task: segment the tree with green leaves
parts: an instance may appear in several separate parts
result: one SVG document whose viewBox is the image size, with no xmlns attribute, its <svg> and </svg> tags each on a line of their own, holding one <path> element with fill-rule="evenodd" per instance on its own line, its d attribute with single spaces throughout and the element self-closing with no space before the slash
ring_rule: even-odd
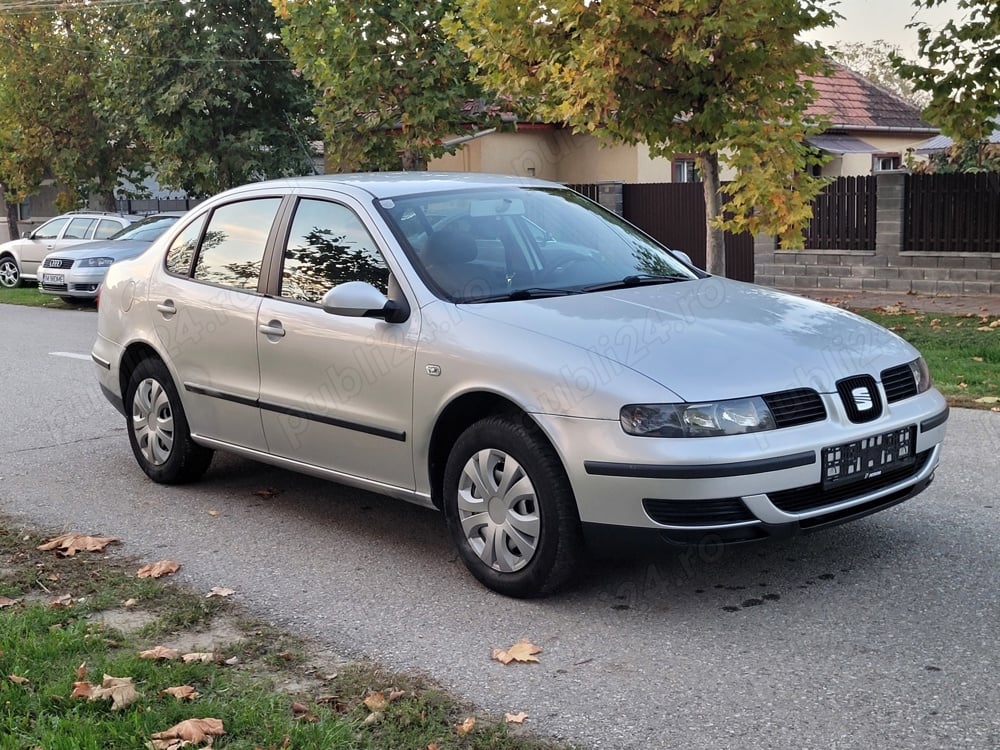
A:
<svg viewBox="0 0 1000 750">
<path fill-rule="evenodd" d="M 445 141 L 474 124 L 485 126 L 495 123 L 495 114 L 490 108 L 474 107 L 475 113 L 462 106 L 483 96 L 473 81 L 468 57 L 442 32 L 440 21 L 454 9 L 455 0 L 407 0 L 397 3 L 366 0 L 345 3 L 322 0 L 273 0 L 279 16 L 287 22 L 282 36 L 301 72 L 321 94 L 316 112 L 323 130 L 329 168 L 338 171 L 365 169 L 425 169 L 427 160 L 454 151 Z"/>
<path fill-rule="evenodd" d="M 311 141 L 317 136 L 312 109 L 315 94 L 307 82 L 297 75 L 280 38 L 281 26 L 268 0 L 206 0 L 196 3 L 183 0 L 139 4 L 128 10 L 128 22 L 119 26 L 110 41 L 111 55 L 110 75 L 117 86 L 106 103 L 124 120 L 135 123 L 141 142 L 149 146 L 149 162 L 162 186 L 183 191 L 192 196 L 206 196 L 234 186 L 265 178 L 312 172 Z"/>
<path fill-rule="evenodd" d="M 107 99 L 110 83 L 105 73 L 104 47 L 116 14 L 95 4 L 66 0 L 53 10 L 7 9 L 0 16 L 0 145 L 0 173 L 8 202 L 19 202 L 36 192 L 42 178 L 51 177 L 61 189 L 56 202 L 63 211 L 85 205 L 94 194 L 105 208 L 114 209 L 114 194 L 122 179 L 134 178 L 141 170 L 144 160 L 130 123 L 121 120 L 100 104 Z"/>
<path fill-rule="evenodd" d="M 917 91 L 912 81 L 902 76 L 893 62 L 901 58 L 900 48 L 883 40 L 878 40 L 872 43 L 858 42 L 848 42 L 827 46 L 828 54 L 832 59 L 913 105 L 922 109 L 928 104 L 930 97 L 926 92 Z"/>
<path fill-rule="evenodd" d="M 981 165 L 989 135 L 1000 123 L 1000 11 L 997 0 L 956 0 L 960 18 L 950 20 L 937 31 L 924 22 L 916 22 L 920 62 L 911 62 L 895 57 L 894 62 L 901 75 L 911 80 L 916 90 L 929 93 L 930 101 L 925 110 L 925 118 L 939 127 L 958 144 L 966 142 L 975 144 L 980 153 L 977 162 Z M 930 8 L 944 4 L 944 0 L 913 0 L 917 7 Z"/>
<path fill-rule="evenodd" d="M 812 0 L 747 0 L 738 3 L 721 0 L 598 0 L 588 3 L 572 0 L 525 3 L 518 0 L 460 0 L 459 13 L 447 27 L 477 66 L 479 80 L 498 94 L 511 97 L 536 115 L 618 143 L 646 143 L 652 156 L 670 157 L 676 153 L 694 153 L 704 182 L 709 230 L 706 251 L 709 272 L 724 273 L 723 227 L 735 231 L 769 231 L 780 236 L 784 247 L 802 247 L 801 229 L 811 217 L 811 201 L 823 184 L 806 169 L 820 159 L 804 141 L 823 127 L 806 116 L 806 107 L 816 94 L 800 75 L 820 73 L 824 65 L 821 47 L 796 41 L 797 34 L 832 23 L 834 15 Z M 732 183 L 720 185 L 720 167 L 726 165 L 736 172 Z M 731 195 L 723 217 L 722 192 Z"/>
</svg>

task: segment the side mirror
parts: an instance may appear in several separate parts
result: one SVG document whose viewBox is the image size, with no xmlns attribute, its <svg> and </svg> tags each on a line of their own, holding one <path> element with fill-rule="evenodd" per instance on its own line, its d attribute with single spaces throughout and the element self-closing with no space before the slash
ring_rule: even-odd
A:
<svg viewBox="0 0 1000 750">
<path fill-rule="evenodd" d="M 390 299 L 372 285 L 362 281 L 354 281 L 337 285 L 324 294 L 321 303 L 323 310 L 330 314 L 349 317 L 370 317 L 383 319 L 388 323 L 401 323 L 408 319 L 410 311 L 405 301 L 399 302 Z"/>
<path fill-rule="evenodd" d="M 695 267 L 690 256 L 686 253 L 682 251 L 676 250 L 671 250 L 671 253 L 677 257 L 687 265 L 693 268 Z"/>
</svg>

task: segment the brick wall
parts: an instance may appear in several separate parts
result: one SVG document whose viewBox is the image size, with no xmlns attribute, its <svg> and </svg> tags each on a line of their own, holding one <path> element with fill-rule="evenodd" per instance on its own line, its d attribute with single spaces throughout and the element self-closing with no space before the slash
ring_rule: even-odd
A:
<svg viewBox="0 0 1000 750">
<path fill-rule="evenodd" d="M 780 288 L 867 290 L 952 294 L 1000 294 L 1000 253 L 927 252 L 902 252 L 904 173 L 883 173 L 878 176 L 878 206 L 875 250 L 871 252 L 830 249 L 824 250 L 790 251 L 778 250 L 773 238 L 763 235 L 755 239 L 754 266 L 756 283 Z"/>
</svg>

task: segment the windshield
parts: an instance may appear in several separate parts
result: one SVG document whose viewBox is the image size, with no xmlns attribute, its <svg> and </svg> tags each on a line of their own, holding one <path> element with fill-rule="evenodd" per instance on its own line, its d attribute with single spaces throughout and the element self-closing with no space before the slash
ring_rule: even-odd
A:
<svg viewBox="0 0 1000 750">
<path fill-rule="evenodd" d="M 152 242 L 170 226 L 177 221 L 179 217 L 173 216 L 151 216 L 131 224 L 113 235 L 109 239 L 120 240 L 134 240 Z"/>
<path fill-rule="evenodd" d="M 397 237 L 426 281 L 444 297 L 457 302 L 482 302 L 579 293 L 650 283 L 665 283 L 699 278 L 697 274 L 650 238 L 615 215 L 569 189 L 505 188 L 427 194 L 381 201 L 381 206 Z"/>
</svg>

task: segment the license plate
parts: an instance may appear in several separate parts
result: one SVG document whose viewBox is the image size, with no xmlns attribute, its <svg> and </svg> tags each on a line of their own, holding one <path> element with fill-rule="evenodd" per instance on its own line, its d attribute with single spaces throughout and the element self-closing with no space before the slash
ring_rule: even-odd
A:
<svg viewBox="0 0 1000 750">
<path fill-rule="evenodd" d="M 64 281 L 64 275 L 47 274 L 43 274 L 42 283 L 57 284 L 62 284 Z"/>
<path fill-rule="evenodd" d="M 916 430 L 915 425 L 901 429 L 838 446 L 824 448 L 822 452 L 823 474 L 823 488 L 874 478 L 887 471 L 903 468 L 915 462 Z"/>
</svg>

